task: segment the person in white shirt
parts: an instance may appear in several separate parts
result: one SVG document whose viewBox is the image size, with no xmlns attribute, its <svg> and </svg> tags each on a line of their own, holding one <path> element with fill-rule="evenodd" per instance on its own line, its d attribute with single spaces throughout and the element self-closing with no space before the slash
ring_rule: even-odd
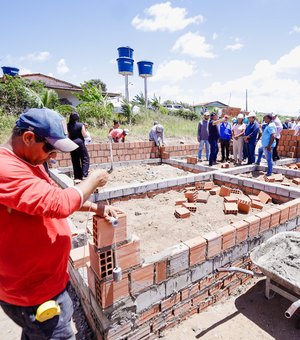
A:
<svg viewBox="0 0 300 340">
<path fill-rule="evenodd" d="M 84 142 L 86 146 L 87 145 L 91 143 L 91 138 L 90 134 L 88 130 L 89 125 L 86 123 L 84 123 L 85 128 L 86 132 L 86 134 L 84 138 Z"/>
<path fill-rule="evenodd" d="M 276 128 L 275 138 L 276 144 L 273 150 L 273 156 L 272 154 L 273 161 L 276 161 L 280 159 L 279 154 L 278 156 L 277 148 L 280 140 L 281 134 L 282 129 L 283 131 L 283 126 L 281 122 L 276 113 L 273 113 L 272 115 L 273 123 L 275 124 Z"/>
<path fill-rule="evenodd" d="M 245 116 L 241 113 L 237 115 L 237 121 L 232 127 L 232 131 L 233 149 L 233 153 L 234 161 L 235 165 L 241 165 L 243 158 L 244 133 L 247 126 L 243 123 L 244 117 Z"/>
<path fill-rule="evenodd" d="M 300 136 L 300 115 L 297 119 L 296 124 L 294 128 L 294 136 Z"/>
</svg>

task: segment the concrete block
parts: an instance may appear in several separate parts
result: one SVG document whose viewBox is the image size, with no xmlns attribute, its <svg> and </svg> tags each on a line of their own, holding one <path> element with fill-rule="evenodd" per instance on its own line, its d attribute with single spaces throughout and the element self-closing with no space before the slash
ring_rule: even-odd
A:
<svg viewBox="0 0 300 340">
<path fill-rule="evenodd" d="M 158 303 L 166 297 L 166 288 L 164 283 L 157 286 L 153 287 L 142 293 L 138 295 L 134 301 L 136 308 L 136 312 L 139 313 L 147 309 L 153 305 Z"/>
<path fill-rule="evenodd" d="M 191 284 L 191 276 L 190 272 L 186 272 L 186 273 L 180 275 L 176 277 L 174 277 L 165 282 L 166 288 L 166 297 L 170 296 L 170 295 L 174 294 L 187 287 Z"/>
<path fill-rule="evenodd" d="M 232 249 L 231 257 L 231 261 L 234 261 L 242 257 L 243 256 L 247 255 L 247 254 L 249 250 L 248 242 L 246 240 L 245 242 L 238 244 L 234 247 Z"/>
<path fill-rule="evenodd" d="M 291 231 L 295 229 L 297 227 L 297 223 L 298 219 L 297 218 L 293 218 L 295 219 L 289 220 L 286 222 L 286 229 L 287 231 Z"/>
<path fill-rule="evenodd" d="M 168 257 L 168 276 L 172 276 L 188 268 L 189 266 L 189 247 L 183 243 L 174 246 L 170 248 L 169 249 L 170 254 Z"/>
<path fill-rule="evenodd" d="M 191 279 L 193 283 L 212 273 L 213 271 L 213 260 L 208 260 L 203 263 L 199 265 L 191 270 Z"/>
<path fill-rule="evenodd" d="M 263 232 L 262 235 L 261 241 L 264 242 L 274 235 L 275 235 L 275 231 L 277 231 L 273 228 L 274 229 L 269 229 Z"/>
<path fill-rule="evenodd" d="M 278 186 L 276 190 L 276 194 L 280 196 L 289 197 L 289 188 L 286 188 Z"/>
<path fill-rule="evenodd" d="M 280 224 L 276 229 L 275 227 L 276 233 L 277 234 L 281 232 L 286 232 L 287 230 L 287 223 L 284 223 Z"/>
<path fill-rule="evenodd" d="M 262 243 L 262 236 L 260 235 L 255 237 L 254 237 L 247 242 L 248 244 L 248 250 L 249 252 L 254 248 L 258 246 Z"/>
</svg>

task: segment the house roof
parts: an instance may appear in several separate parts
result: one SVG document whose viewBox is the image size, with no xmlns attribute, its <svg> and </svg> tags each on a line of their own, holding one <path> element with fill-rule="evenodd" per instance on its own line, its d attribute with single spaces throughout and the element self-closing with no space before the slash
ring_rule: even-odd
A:
<svg viewBox="0 0 300 340">
<path fill-rule="evenodd" d="M 81 87 L 62 80 L 49 76 L 39 73 L 35 73 L 33 74 L 29 74 L 21 75 L 22 78 L 24 78 L 35 81 L 40 81 L 44 83 L 46 88 L 55 89 L 65 90 L 75 92 L 79 92 L 81 91 Z"/>
<path fill-rule="evenodd" d="M 218 107 L 222 108 L 227 107 L 229 106 L 219 101 L 212 101 L 214 102 L 210 102 L 202 103 L 194 105 L 194 107 L 199 107 L 197 106 L 206 107 Z"/>
<path fill-rule="evenodd" d="M 81 92 L 82 88 L 79 86 L 50 76 L 39 73 L 35 73 L 33 74 L 29 74 L 21 75 L 22 78 L 24 78 L 35 81 L 42 81 L 45 85 L 46 89 L 47 88 L 58 90 L 62 90 L 74 92 Z M 106 95 L 111 98 L 120 96 L 120 93 L 104 92 L 102 93 Z"/>
</svg>

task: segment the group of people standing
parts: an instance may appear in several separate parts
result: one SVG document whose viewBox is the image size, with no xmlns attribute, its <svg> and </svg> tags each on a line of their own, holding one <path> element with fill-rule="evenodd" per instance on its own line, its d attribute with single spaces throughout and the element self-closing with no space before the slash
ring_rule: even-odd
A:
<svg viewBox="0 0 300 340">
<path fill-rule="evenodd" d="M 260 163 L 263 152 L 268 163 L 268 168 L 267 175 L 272 174 L 272 165 L 274 161 L 279 160 L 279 156 L 277 150 L 279 143 L 283 126 L 277 114 L 268 114 L 264 116 L 264 122 L 261 124 L 257 121 L 255 112 L 250 112 L 246 117 L 243 113 L 239 113 L 230 123 L 228 115 L 224 115 L 220 120 L 216 112 L 204 112 L 203 119 L 199 122 L 198 127 L 197 138 L 199 143 L 198 156 L 198 161 L 202 161 L 202 155 L 203 149 L 205 146 L 206 159 L 209 163 L 209 167 L 215 165 L 217 161 L 217 157 L 219 150 L 219 142 L 221 149 L 221 162 L 230 162 L 230 144 L 232 140 L 233 161 L 235 165 L 240 166 L 243 161 L 247 160 L 247 164 Z M 255 151 L 257 143 L 260 138 L 262 145 L 258 151 L 258 158 L 255 162 Z M 300 130 L 300 121 L 299 118 L 293 127 L 296 135 Z"/>
</svg>

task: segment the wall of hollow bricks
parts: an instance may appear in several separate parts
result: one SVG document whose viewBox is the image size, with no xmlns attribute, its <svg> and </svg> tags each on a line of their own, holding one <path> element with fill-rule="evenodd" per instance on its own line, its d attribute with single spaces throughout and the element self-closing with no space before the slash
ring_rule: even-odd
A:
<svg viewBox="0 0 300 340">
<path fill-rule="evenodd" d="M 123 161 L 142 160 L 158 158 L 160 157 L 165 158 L 188 155 L 188 154 L 195 155 L 198 149 L 198 144 L 183 144 L 163 147 L 161 151 L 155 146 L 154 142 L 127 142 L 123 143 L 116 143 L 112 144 L 114 161 L 117 162 Z M 110 162 L 110 152 L 108 143 L 102 144 L 96 143 L 87 145 L 91 164 L 98 164 Z M 57 162 L 57 166 L 62 167 L 72 166 L 70 153 L 58 153 L 56 158 Z"/>
<path fill-rule="evenodd" d="M 299 230 L 300 220 L 300 197 L 292 200 L 288 188 L 283 188 L 268 191 L 268 184 L 264 190 L 280 205 L 248 216 L 242 220 L 169 248 L 163 252 L 143 260 L 140 256 L 140 242 L 138 238 L 128 238 L 127 232 L 126 215 L 119 215 L 120 225 L 115 230 L 104 219 L 95 216 L 93 223 L 93 241 L 89 243 L 86 255 L 89 251 L 89 263 L 78 270 L 69 265 L 71 279 L 81 299 L 88 320 L 99 339 L 156 339 L 166 330 L 192 315 L 200 312 L 223 297 L 231 294 L 236 287 L 249 280 L 249 276 L 239 273 L 215 273 L 216 269 L 222 266 L 233 266 L 249 269 L 255 269 L 248 257 L 249 251 L 274 234 L 282 231 Z M 117 252 L 118 264 L 123 270 L 123 278 L 119 283 L 112 280 L 112 270 L 115 264 L 114 256 Z M 214 183 L 234 188 L 238 185 L 220 173 Z M 260 190 L 255 188 L 252 181 L 246 181 L 242 191 L 249 194 L 257 194 Z M 112 248 L 113 239 L 117 242 L 116 249 Z"/>
<path fill-rule="evenodd" d="M 300 157 L 300 136 L 294 136 L 294 130 L 282 130 L 281 135 L 281 136 L 278 148 L 278 152 L 280 156 L 295 158 Z"/>
</svg>

